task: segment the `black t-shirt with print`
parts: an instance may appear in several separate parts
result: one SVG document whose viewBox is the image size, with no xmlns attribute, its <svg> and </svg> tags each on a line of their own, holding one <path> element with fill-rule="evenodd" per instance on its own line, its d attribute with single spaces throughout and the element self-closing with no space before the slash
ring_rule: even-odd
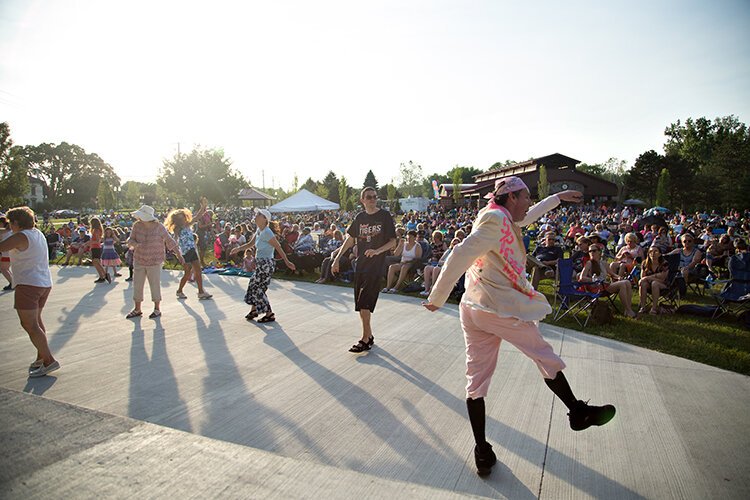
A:
<svg viewBox="0 0 750 500">
<path fill-rule="evenodd" d="M 383 246 L 391 239 L 396 237 L 394 224 L 392 216 L 385 210 L 381 209 L 373 214 L 369 214 L 365 211 L 358 213 L 347 230 L 347 234 L 355 239 L 357 247 L 357 259 L 356 272 L 361 273 L 381 273 L 387 252 L 368 258 L 363 255 L 367 249 L 377 249 Z"/>
</svg>

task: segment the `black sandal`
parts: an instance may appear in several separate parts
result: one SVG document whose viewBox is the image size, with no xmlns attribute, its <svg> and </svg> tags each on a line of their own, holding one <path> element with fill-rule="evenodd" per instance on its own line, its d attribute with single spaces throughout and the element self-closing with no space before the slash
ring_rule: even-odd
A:
<svg viewBox="0 0 750 500">
<path fill-rule="evenodd" d="M 246 320 L 251 321 L 257 317 L 258 317 L 259 314 L 255 311 L 253 310 L 254 311 L 250 311 L 245 317 Z"/>
<path fill-rule="evenodd" d="M 349 352 L 356 353 L 360 353 L 365 351 L 369 351 L 371 348 L 371 346 L 370 342 L 366 343 L 361 340 L 356 344 L 354 345 L 349 349 Z"/>
<path fill-rule="evenodd" d="M 275 321 L 275 315 L 272 313 L 268 313 L 270 314 L 267 314 L 263 317 L 261 319 L 257 320 L 257 323 L 262 323 L 271 322 Z"/>
</svg>

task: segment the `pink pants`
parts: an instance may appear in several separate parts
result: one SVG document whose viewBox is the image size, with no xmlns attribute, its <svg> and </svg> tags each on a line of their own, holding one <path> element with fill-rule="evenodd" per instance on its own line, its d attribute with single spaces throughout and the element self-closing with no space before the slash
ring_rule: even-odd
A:
<svg viewBox="0 0 750 500">
<path fill-rule="evenodd" d="M 496 367 L 501 340 L 506 340 L 534 361 L 544 378 L 552 379 L 566 366 L 560 357 L 555 354 L 551 345 L 543 339 L 536 323 L 512 318 L 503 318 L 491 313 L 474 309 L 464 304 L 460 304 L 460 318 L 466 345 L 466 355 L 467 397 L 473 399 L 486 397 L 491 380 Z"/>
</svg>

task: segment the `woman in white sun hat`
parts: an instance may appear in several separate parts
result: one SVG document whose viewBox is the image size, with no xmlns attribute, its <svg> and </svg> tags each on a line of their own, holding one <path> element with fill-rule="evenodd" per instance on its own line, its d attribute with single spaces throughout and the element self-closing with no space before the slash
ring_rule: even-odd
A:
<svg viewBox="0 0 750 500">
<path fill-rule="evenodd" d="M 272 221 L 270 212 L 265 209 L 256 209 L 255 222 L 257 226 L 256 232 L 246 244 L 235 247 L 230 251 L 230 255 L 234 255 L 248 248 L 255 246 L 256 252 L 256 268 L 250 279 L 244 301 L 251 306 L 251 311 L 246 315 L 246 319 L 250 321 L 263 314 L 257 321 L 262 323 L 275 321 L 275 315 L 271 309 L 270 303 L 266 294 L 272 275 L 275 270 L 274 251 L 280 254 L 288 268 L 293 271 L 297 268 L 289 261 L 276 237 L 279 232 L 278 222 Z"/>
<path fill-rule="evenodd" d="M 141 304 L 143 300 L 145 280 L 148 280 L 154 309 L 149 317 L 153 319 L 161 316 L 160 305 L 161 299 L 160 280 L 162 266 L 166 257 L 165 249 L 168 249 L 176 254 L 180 263 L 184 266 L 185 262 L 178 245 L 161 222 L 158 221 L 154 214 L 154 207 L 144 205 L 138 210 L 130 214 L 138 220 L 133 225 L 130 237 L 127 244 L 134 252 L 133 258 L 134 266 L 134 284 L 133 291 L 134 309 L 125 317 L 129 319 L 142 316 Z"/>
</svg>

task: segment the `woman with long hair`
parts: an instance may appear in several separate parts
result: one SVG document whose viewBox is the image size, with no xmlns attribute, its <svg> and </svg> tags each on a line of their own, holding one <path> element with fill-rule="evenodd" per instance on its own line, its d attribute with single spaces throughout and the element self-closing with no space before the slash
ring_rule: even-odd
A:
<svg viewBox="0 0 750 500">
<path fill-rule="evenodd" d="M 190 210 L 186 208 L 172 210 L 168 215 L 165 222 L 166 229 L 173 235 L 179 246 L 184 259 L 184 273 L 180 281 L 176 294 L 178 299 L 185 299 L 188 297 L 183 293 L 183 288 L 190 278 L 192 274 L 198 287 L 198 296 L 199 300 L 204 300 L 212 298 L 212 295 L 204 291 L 202 273 L 194 235 L 191 226 L 193 220 L 193 216 Z M 199 219 L 205 211 L 207 203 L 206 198 L 201 198 L 201 206 L 194 218 Z"/>
<path fill-rule="evenodd" d="M 91 238 L 87 244 L 87 248 L 90 249 L 92 258 L 92 263 L 98 274 L 98 278 L 94 283 L 101 283 L 106 281 L 111 283 L 111 276 L 105 272 L 104 268 L 101 263 L 103 231 L 103 227 L 100 220 L 95 217 L 90 220 L 91 228 Z"/>
<path fill-rule="evenodd" d="M 579 281 L 584 283 L 588 282 L 592 284 L 584 285 L 585 290 L 593 293 L 597 293 L 603 290 L 611 294 L 618 294 L 624 309 L 623 315 L 634 319 L 636 315 L 632 308 L 632 297 L 633 293 L 631 280 L 621 279 L 613 273 L 602 259 L 603 247 L 595 243 L 589 247 L 590 260 L 585 265 L 579 276 Z M 608 283 L 608 278 L 615 280 Z"/>
<path fill-rule="evenodd" d="M 290 270 L 296 270 L 295 265 L 289 260 L 276 237 L 279 231 L 278 222 L 272 222 L 270 212 L 265 209 L 256 209 L 255 222 L 258 228 L 250 241 L 231 250 L 230 255 L 234 255 L 254 246 L 256 250 L 256 269 L 250 278 L 245 296 L 245 302 L 251 306 L 250 312 L 246 315 L 246 319 L 250 321 L 263 314 L 257 321 L 263 323 L 275 321 L 275 315 L 272 310 L 266 292 L 269 286 L 271 278 L 275 270 L 274 251 L 278 252 Z"/>
<path fill-rule="evenodd" d="M 652 294 L 652 305 L 650 313 L 655 315 L 659 313 L 659 299 L 661 291 L 668 287 L 667 281 L 669 270 L 669 266 L 662 254 L 658 246 L 653 246 L 649 248 L 647 256 L 642 266 L 641 273 L 641 278 L 639 282 L 640 308 L 639 314 L 647 312 L 646 304 L 649 288 Z"/>
</svg>

